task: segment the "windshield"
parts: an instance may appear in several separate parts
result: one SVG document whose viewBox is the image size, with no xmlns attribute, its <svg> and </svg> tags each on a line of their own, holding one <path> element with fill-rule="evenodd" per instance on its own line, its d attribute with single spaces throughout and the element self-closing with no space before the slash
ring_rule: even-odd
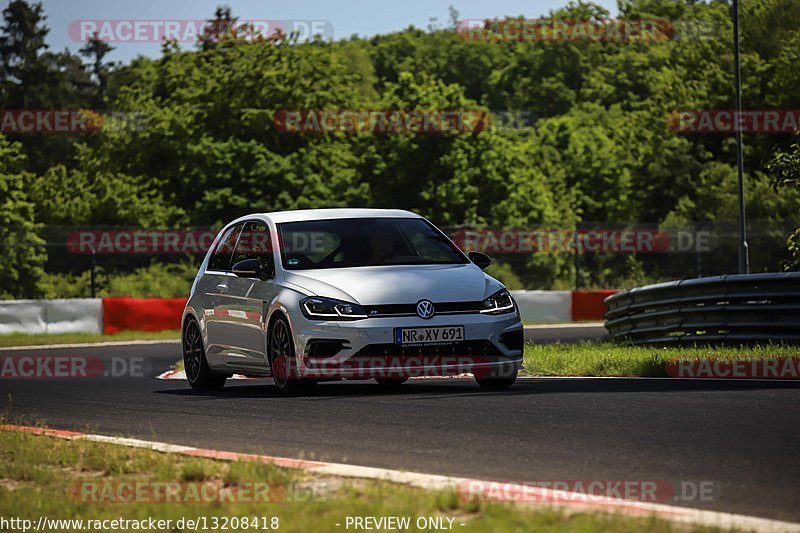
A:
<svg viewBox="0 0 800 533">
<path fill-rule="evenodd" d="M 286 270 L 296 270 L 391 265 L 463 264 L 468 262 L 464 255 L 437 229 L 423 219 L 405 218 L 352 218 L 348 219 L 318 220 L 278 224 L 282 264 Z"/>
</svg>

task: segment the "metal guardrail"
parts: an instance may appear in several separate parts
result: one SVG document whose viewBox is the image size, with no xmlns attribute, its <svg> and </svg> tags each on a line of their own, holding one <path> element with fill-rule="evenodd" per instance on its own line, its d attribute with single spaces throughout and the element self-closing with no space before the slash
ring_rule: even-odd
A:
<svg viewBox="0 0 800 533">
<path fill-rule="evenodd" d="M 636 288 L 619 292 L 603 300 L 607 307 L 605 326 L 612 338 L 631 344 L 751 343 L 768 341 L 794 343 L 800 342 L 800 272 L 763 274 L 731 275 L 675 281 Z"/>
</svg>

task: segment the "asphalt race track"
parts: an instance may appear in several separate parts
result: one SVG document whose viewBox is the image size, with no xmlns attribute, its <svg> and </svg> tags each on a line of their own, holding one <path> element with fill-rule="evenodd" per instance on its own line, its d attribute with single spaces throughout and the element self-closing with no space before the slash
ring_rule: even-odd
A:
<svg viewBox="0 0 800 533">
<path fill-rule="evenodd" d="M 306 397 L 278 397 L 269 379 L 233 381 L 221 393 L 197 394 L 183 381 L 154 379 L 180 357 L 180 345 L 173 343 L 125 346 L 14 351 L 0 350 L 0 355 L 65 355 L 131 358 L 143 358 L 148 369 L 145 377 L 0 380 L 0 396 L 12 419 L 24 422 L 39 420 L 57 428 L 161 440 L 184 445 L 321 460 L 495 480 L 520 481 L 563 480 L 630 480 L 713 481 L 715 489 L 714 501 L 691 501 L 683 505 L 800 522 L 797 486 L 800 473 L 800 386 L 787 382 L 620 379 L 525 379 L 503 394 L 482 391 L 470 380 L 421 380 L 410 382 L 394 392 L 385 392 L 371 382 L 327 383 Z"/>
</svg>

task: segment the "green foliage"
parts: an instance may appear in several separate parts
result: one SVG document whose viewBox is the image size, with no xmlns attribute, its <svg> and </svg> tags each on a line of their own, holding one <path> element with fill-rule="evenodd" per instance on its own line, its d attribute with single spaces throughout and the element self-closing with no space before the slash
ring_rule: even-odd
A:
<svg viewBox="0 0 800 533">
<path fill-rule="evenodd" d="M 143 115 L 140 127 L 107 128 L 86 136 L 16 135 L 22 151 L 2 145 L 14 162 L 2 177 L 17 219 L 32 232 L 36 223 L 61 226 L 212 227 L 249 212 L 337 206 L 395 207 L 415 210 L 441 225 L 572 228 L 580 223 L 677 225 L 702 221 L 728 222 L 737 218 L 736 159 L 731 136 L 716 134 L 675 134 L 666 124 L 676 110 L 733 107 L 730 9 L 727 1 L 623 0 L 619 6 L 621 18 L 667 18 L 677 31 L 674 39 L 657 42 L 532 42 L 476 41 L 436 24 L 363 39 L 299 41 L 290 35 L 257 40 L 230 28 L 236 17 L 228 8 L 215 11 L 200 45 L 188 49 L 166 42 L 158 59 L 140 57 L 123 66 L 105 61 L 108 47 L 93 39 L 80 49 L 88 64 L 72 53 L 50 53 L 43 42 L 47 32 L 42 6 L 15 0 L 4 10 L 0 33 L 0 108 L 75 108 L 97 106 Z M 800 99 L 800 3 L 793 0 L 749 0 L 742 5 L 744 107 L 753 109 L 794 108 Z M 280 110 L 459 110 L 528 112 L 539 121 L 514 130 L 491 129 L 478 133 L 412 134 L 284 133 L 272 125 Z M 771 223 L 769 240 L 753 241 L 763 269 L 777 270 L 785 250 L 775 250 L 784 225 L 800 214 L 800 189 L 793 187 L 772 188 L 773 181 L 791 185 L 797 178 L 798 149 L 777 136 L 746 135 L 745 161 L 748 216 Z M 507 262 L 497 274 L 528 288 L 570 287 L 576 278 L 585 286 L 620 286 L 663 278 L 661 267 L 640 257 L 584 257 L 577 273 L 569 254 L 540 254 Z M 152 267 L 141 285 L 109 271 L 101 290 L 148 294 L 181 292 L 171 283 L 182 276 Z M 21 284 L 16 274 L 0 285 L 4 296 L 70 293 L 64 283 L 48 275 L 40 285 Z M 605 19 L 608 11 L 590 2 L 570 2 L 549 15 L 572 20 Z M 76 272 L 76 266 L 52 265 L 54 272 Z M 85 275 L 73 279 L 85 291 Z"/>
<path fill-rule="evenodd" d="M 192 262 L 187 262 L 176 264 L 169 264 L 155 263 L 148 267 L 137 269 L 128 274 L 117 274 L 107 276 L 105 287 L 100 291 L 99 296 L 157 297 L 170 298 L 187 297 L 193 280 L 197 273 L 198 265 Z"/>
<path fill-rule="evenodd" d="M 525 288 L 523 283 L 518 276 L 514 273 L 512 267 L 506 263 L 493 262 L 486 271 L 490 275 L 501 282 L 510 290 L 517 290 Z"/>
<path fill-rule="evenodd" d="M 800 142 L 794 142 L 787 151 L 776 151 L 766 165 L 767 169 L 773 174 L 776 187 L 782 188 L 788 194 L 800 194 Z M 800 221 L 797 221 L 798 227 L 789 237 L 787 242 L 788 248 L 788 257 L 784 265 L 787 270 L 796 270 L 800 268 Z M 795 187 L 790 193 L 786 188 L 788 187 Z"/>
<path fill-rule="evenodd" d="M 26 182 L 32 178 L 31 174 L 22 170 L 24 163 L 24 157 L 20 152 L 18 145 L 10 143 L 0 134 L 0 298 L 20 298 L 37 294 L 37 283 L 42 275 L 46 254 L 43 247 L 44 242 L 37 235 L 37 225 L 34 221 L 34 206 L 30 201 L 26 192 Z"/>
<path fill-rule="evenodd" d="M 92 296 L 91 291 L 91 270 L 88 269 L 78 274 L 66 273 L 61 272 L 55 273 L 46 272 L 42 275 L 38 285 L 38 289 L 42 298 L 87 298 Z"/>
<path fill-rule="evenodd" d="M 765 167 L 774 175 L 776 185 L 781 186 L 785 186 L 789 185 L 796 186 L 800 186 L 800 141 L 792 144 L 787 151 L 776 151 Z"/>
<path fill-rule="evenodd" d="M 20 110 L 27 109 L 75 109 L 88 104 L 93 89 L 89 74 L 84 68 L 79 57 L 66 52 L 56 53 L 48 52 L 45 39 L 50 30 L 44 25 L 45 15 L 41 3 L 31 4 L 23 0 L 12 0 L 2 12 L 3 19 L 0 23 L 0 109 Z M 73 149 L 71 140 L 63 135 L 50 135 L 10 134 L 10 141 L 21 142 L 22 151 L 27 157 L 23 164 L 25 169 L 39 174 L 43 173 L 51 166 L 58 163 L 71 164 Z"/>
<path fill-rule="evenodd" d="M 96 267 L 95 291 L 97 297 L 108 297 L 112 296 L 145 298 L 151 297 L 175 298 L 188 296 L 189 289 L 197 273 L 198 265 L 192 261 L 176 263 L 163 263 L 155 262 L 151 265 L 134 269 L 128 272 L 121 272 L 101 266 Z M 63 273 L 45 274 L 39 284 L 42 298 L 74 298 L 91 296 L 91 270 L 88 269 L 77 274 Z"/>
</svg>

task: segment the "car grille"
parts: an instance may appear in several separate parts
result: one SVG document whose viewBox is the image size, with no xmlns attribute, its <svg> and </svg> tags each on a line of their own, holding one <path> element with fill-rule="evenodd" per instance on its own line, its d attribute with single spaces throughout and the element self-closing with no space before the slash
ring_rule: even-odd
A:
<svg viewBox="0 0 800 533">
<path fill-rule="evenodd" d="M 371 305 L 363 306 L 368 317 L 397 316 L 417 316 L 416 303 L 412 304 L 389 304 Z M 483 303 L 480 301 L 468 301 L 466 302 L 434 302 L 435 314 L 440 315 L 464 314 L 479 313 L 483 308 Z"/>
<path fill-rule="evenodd" d="M 478 356 L 499 356 L 504 354 L 490 341 L 482 340 L 460 342 L 447 345 L 403 346 L 395 344 L 372 344 L 362 347 L 353 357 L 393 356 L 400 357 L 425 356 L 463 357 Z"/>
</svg>

